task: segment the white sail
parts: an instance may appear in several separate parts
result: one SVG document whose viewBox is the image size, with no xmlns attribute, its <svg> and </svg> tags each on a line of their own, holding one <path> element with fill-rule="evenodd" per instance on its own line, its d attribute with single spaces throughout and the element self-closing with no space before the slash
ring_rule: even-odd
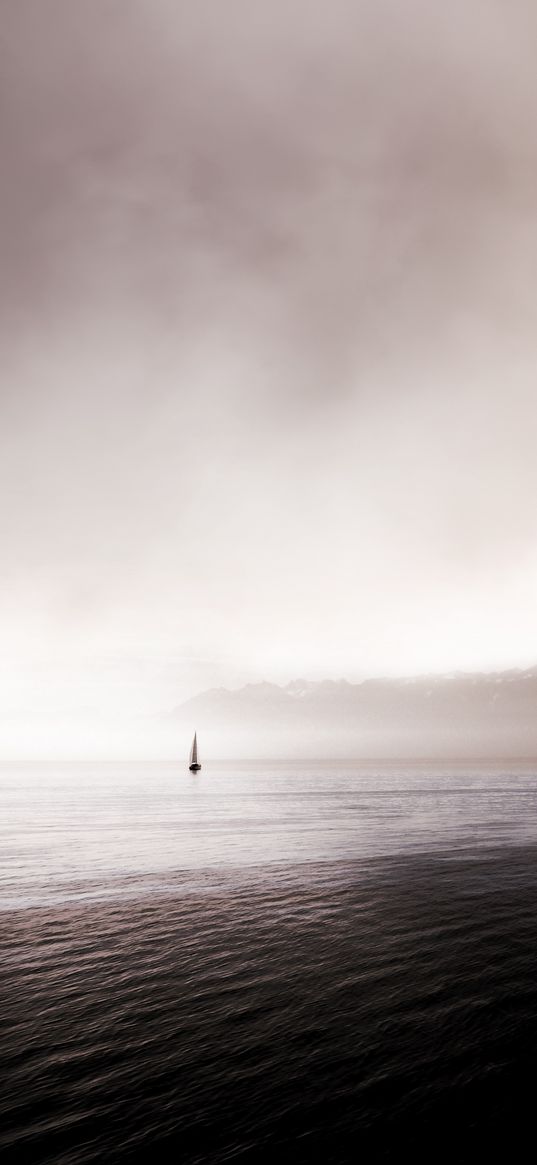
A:
<svg viewBox="0 0 537 1165">
<path fill-rule="evenodd" d="M 197 740 L 197 736 L 195 732 L 194 736 L 190 754 L 190 765 L 194 765 L 198 764 Z"/>
</svg>

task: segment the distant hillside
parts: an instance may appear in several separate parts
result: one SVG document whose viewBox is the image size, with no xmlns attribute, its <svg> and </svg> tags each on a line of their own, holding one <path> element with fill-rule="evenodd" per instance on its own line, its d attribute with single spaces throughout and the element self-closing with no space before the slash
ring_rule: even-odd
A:
<svg viewBox="0 0 537 1165">
<path fill-rule="evenodd" d="M 537 668 L 490 674 L 461 674 L 400 679 L 373 679 L 354 684 L 343 680 L 314 682 L 296 679 L 284 687 L 269 683 L 250 684 L 238 690 L 214 689 L 199 694 L 176 709 L 173 717 L 184 726 L 195 726 L 204 739 L 223 743 L 245 755 L 368 756 L 501 756 L 506 757 L 537 756 Z"/>
</svg>

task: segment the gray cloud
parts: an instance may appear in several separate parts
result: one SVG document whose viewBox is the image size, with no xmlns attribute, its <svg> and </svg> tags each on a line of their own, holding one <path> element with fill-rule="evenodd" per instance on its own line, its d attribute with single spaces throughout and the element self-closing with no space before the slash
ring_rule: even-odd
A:
<svg viewBox="0 0 537 1165">
<path fill-rule="evenodd" d="M 537 139 L 537 83 L 532 52 L 537 17 L 529 4 L 397 2 L 177 3 L 170 0 L 39 0 L 2 0 L 0 250 L 4 622 L 13 643 L 10 660 L 63 651 L 66 659 L 105 649 L 226 657 L 237 674 L 390 670 L 513 662 L 537 655 L 534 405 Z"/>
</svg>

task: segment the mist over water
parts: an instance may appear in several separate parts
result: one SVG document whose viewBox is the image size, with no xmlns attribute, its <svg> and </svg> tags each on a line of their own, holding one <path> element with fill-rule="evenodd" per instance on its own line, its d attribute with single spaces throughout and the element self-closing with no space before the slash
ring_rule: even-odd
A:
<svg viewBox="0 0 537 1165">
<path fill-rule="evenodd" d="M 518 1136 L 531 1131 L 537 1038 L 537 770 L 533 764 L 495 762 L 496 756 L 536 756 L 537 560 L 535 409 L 537 14 L 533 4 L 422 0 L 93 0 L 2 0 L 0 275 L 0 639 L 0 1154 L 3 1165 L 274 1162 L 481 1161 L 497 1152 L 519 1161 Z M 425 680 L 399 700 L 350 706 L 324 719 L 294 681 L 344 681 L 525 668 L 534 679 L 456 684 L 453 702 Z M 484 756 L 489 763 L 205 763 L 200 776 L 143 758 L 185 756 L 194 722 L 213 755 L 333 756 Z M 216 686 L 256 688 L 261 680 L 293 689 L 305 717 L 247 716 L 196 717 L 185 701 Z M 88 763 L 42 763 L 44 758 L 75 757 Z"/>
<path fill-rule="evenodd" d="M 288 1161 L 399 1161 L 404 1150 L 418 1160 L 474 1161 L 493 1151 L 514 1152 L 531 1125 L 534 1052 L 537 1036 L 537 774 L 533 765 L 279 764 L 207 766 L 198 777 L 168 765 L 4 766 L 0 919 L 3 970 L 0 978 L 2 1159 L 10 1163 L 143 1162 L 152 1154 L 169 1162 Z"/>
</svg>

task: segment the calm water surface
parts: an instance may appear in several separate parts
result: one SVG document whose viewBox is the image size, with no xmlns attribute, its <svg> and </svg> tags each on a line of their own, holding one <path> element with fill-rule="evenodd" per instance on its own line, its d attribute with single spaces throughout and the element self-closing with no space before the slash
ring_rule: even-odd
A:
<svg viewBox="0 0 537 1165">
<path fill-rule="evenodd" d="M 524 844 L 537 838 L 537 767 L 531 763 L 512 765 L 351 764 L 209 764 L 196 777 L 180 766 L 161 764 L 121 764 L 0 767 L 0 792 L 3 810 L 0 825 L 0 902 L 5 906 L 95 894 L 99 896 L 166 886 L 180 871 L 191 875 L 247 867 L 346 859 L 366 860 L 375 857 L 434 852 L 461 854 L 507 844 Z"/>
<path fill-rule="evenodd" d="M 522 1156 L 522 1137 L 532 1131 L 537 1039 L 537 768 L 532 765 L 348 765 L 208 765 L 194 778 L 177 765 L 4 766 L 0 773 L 0 929 L 3 953 L 0 986 L 0 1153 L 2 1162 L 176 1161 L 181 1163 L 243 1161 L 399 1161 L 405 1153 L 419 1160 L 471 1161 Z"/>
</svg>

